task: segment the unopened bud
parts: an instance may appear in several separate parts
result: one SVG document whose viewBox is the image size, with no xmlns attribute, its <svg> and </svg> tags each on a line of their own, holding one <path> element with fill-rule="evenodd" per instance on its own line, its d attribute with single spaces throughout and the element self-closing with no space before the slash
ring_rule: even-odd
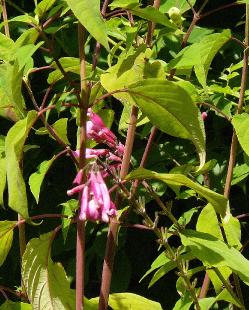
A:
<svg viewBox="0 0 249 310">
<path fill-rule="evenodd" d="M 203 120 L 204 122 L 207 117 L 208 116 L 206 112 L 202 112 L 201 115 L 201 116 Z"/>
<path fill-rule="evenodd" d="M 168 12 L 168 14 L 171 20 L 176 22 L 177 21 L 181 20 L 181 14 L 180 10 L 176 7 L 171 7 Z"/>
</svg>

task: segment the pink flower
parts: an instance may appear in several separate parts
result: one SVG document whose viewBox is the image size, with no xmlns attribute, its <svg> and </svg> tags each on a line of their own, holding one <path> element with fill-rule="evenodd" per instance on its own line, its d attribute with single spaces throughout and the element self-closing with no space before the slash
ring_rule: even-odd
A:
<svg viewBox="0 0 249 310">
<path fill-rule="evenodd" d="M 86 148 L 86 159 L 90 159 L 100 157 L 107 156 L 109 154 L 109 150 L 105 149 L 96 149 Z M 79 157 L 79 150 L 77 150 L 73 152 L 76 157 Z"/>
<path fill-rule="evenodd" d="M 82 191 L 81 202 L 79 217 L 82 220 L 98 221 L 105 222 L 109 222 L 110 218 L 116 216 L 117 214 L 116 208 L 113 202 L 111 201 L 108 189 L 99 170 L 95 171 L 92 169 L 89 173 L 87 182 L 84 184 L 80 184 L 82 172 L 80 171 L 73 182 L 79 185 L 72 189 L 67 192 L 70 196 Z"/>
<path fill-rule="evenodd" d="M 123 160 L 120 157 L 114 154 L 107 149 L 94 149 L 86 148 L 86 159 L 91 159 L 95 158 L 95 159 L 99 157 L 103 157 L 108 158 L 108 160 L 112 161 L 116 161 L 120 162 Z M 73 152 L 76 157 L 79 157 L 79 150 L 77 150 Z"/>
<path fill-rule="evenodd" d="M 208 116 L 206 112 L 203 112 L 202 111 L 201 116 L 203 120 L 204 121 L 207 117 Z"/>
<path fill-rule="evenodd" d="M 115 135 L 111 130 L 107 128 L 100 117 L 90 109 L 88 109 L 88 113 L 89 119 L 86 124 L 87 132 L 87 137 L 94 140 L 99 143 L 104 143 L 108 145 L 108 146 L 112 148 L 116 148 L 117 143 L 117 139 Z"/>
</svg>

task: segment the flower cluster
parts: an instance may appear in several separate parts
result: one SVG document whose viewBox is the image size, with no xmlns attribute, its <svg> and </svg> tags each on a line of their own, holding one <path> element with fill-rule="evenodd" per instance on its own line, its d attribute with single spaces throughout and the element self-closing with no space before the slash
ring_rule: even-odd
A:
<svg viewBox="0 0 249 310">
<path fill-rule="evenodd" d="M 80 184 L 81 180 L 82 171 L 78 173 L 74 181 L 75 184 L 79 184 L 77 186 L 67 192 L 70 196 L 75 194 L 81 192 L 81 205 L 80 209 L 79 218 L 82 220 L 109 222 L 110 217 L 114 217 L 117 215 L 116 208 L 113 202 L 111 201 L 108 189 L 99 170 L 95 171 L 93 166 L 93 169 L 89 172 L 87 182 L 84 184 Z"/>
<path fill-rule="evenodd" d="M 105 125 L 100 117 L 90 109 L 88 109 L 88 115 L 89 119 L 86 124 L 87 132 L 87 138 L 92 139 L 98 143 L 106 144 L 111 149 L 94 149 L 86 148 L 86 158 L 91 160 L 88 166 L 88 171 L 85 184 L 82 184 L 82 170 L 79 171 L 73 182 L 73 183 L 77 185 L 66 193 L 70 196 L 81 192 L 81 203 L 79 217 L 82 220 L 109 222 L 110 218 L 115 217 L 117 214 L 116 207 L 111 200 L 108 189 L 104 180 L 104 179 L 110 174 L 97 165 L 97 159 L 106 160 L 110 171 L 117 169 L 120 167 L 124 150 L 123 144 L 118 141 L 114 133 L 109 129 Z M 78 150 L 74 152 L 77 157 L 79 157 L 79 152 Z"/>
</svg>

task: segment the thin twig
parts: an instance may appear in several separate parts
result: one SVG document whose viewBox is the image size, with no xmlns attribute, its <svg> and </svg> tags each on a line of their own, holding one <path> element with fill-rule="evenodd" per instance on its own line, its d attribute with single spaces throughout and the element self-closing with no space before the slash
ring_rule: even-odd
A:
<svg viewBox="0 0 249 310">
<path fill-rule="evenodd" d="M 42 103 L 40 107 L 40 110 L 42 110 L 45 106 L 47 100 L 50 93 L 53 88 L 54 84 L 51 84 L 47 89 L 43 98 Z"/>
<path fill-rule="evenodd" d="M 54 21 L 60 17 L 62 10 L 60 9 L 56 14 L 52 16 L 47 20 L 45 20 L 47 21 L 43 23 L 42 28 L 45 29 L 51 25 Z"/>
<path fill-rule="evenodd" d="M 227 9 L 231 7 L 243 4 L 244 3 L 235 2 L 234 3 L 230 3 L 225 5 L 223 5 L 219 7 L 209 11 L 200 15 L 200 19 L 206 18 L 207 17 L 213 14 L 222 10 Z"/>
<path fill-rule="evenodd" d="M 196 12 L 192 4 L 189 0 L 186 0 L 191 9 L 193 13 L 194 16 L 196 13 Z"/>
<path fill-rule="evenodd" d="M 238 39 L 234 37 L 231 37 L 230 40 L 235 42 L 244 49 L 246 49 L 246 45 L 241 41 Z"/>
<path fill-rule="evenodd" d="M 24 85 L 25 85 L 32 102 L 34 106 L 38 113 L 38 116 L 42 121 L 44 125 L 49 132 L 54 138 L 63 148 L 67 150 L 74 163 L 75 163 L 77 167 L 79 163 L 77 158 L 73 152 L 69 147 L 58 135 L 52 126 L 48 124 L 44 115 L 43 114 L 39 115 L 40 110 L 39 105 L 38 105 L 31 89 L 29 85 L 23 79 Z"/>
<path fill-rule="evenodd" d="M 227 121 L 231 122 L 231 118 L 226 115 L 225 113 L 215 106 L 209 103 L 205 102 L 199 102 L 195 104 L 205 106 L 212 110 L 216 111 L 216 112 L 224 117 Z"/>
<path fill-rule="evenodd" d="M 152 43 L 152 40 L 155 27 L 155 23 L 149 21 L 148 24 L 148 30 L 146 38 L 146 45 L 149 47 L 151 47 Z M 153 7 L 157 8 L 158 10 L 160 6 L 160 0 L 154 0 L 154 2 Z"/>
<path fill-rule="evenodd" d="M 5 35 L 8 37 L 10 37 L 10 34 L 8 21 L 8 17 L 7 13 L 6 4 L 5 0 L 1 0 L 2 13 L 4 24 Z"/>
<path fill-rule="evenodd" d="M 48 69 L 52 70 L 54 68 L 52 66 L 48 65 L 49 66 L 45 66 L 37 68 L 33 68 L 30 72 L 30 73 L 34 73 L 39 72 L 45 70 L 50 70 Z"/>
<path fill-rule="evenodd" d="M 221 273 L 218 268 L 214 267 L 216 268 L 213 268 L 213 269 L 223 284 L 230 294 L 234 300 L 238 300 L 238 298 L 234 292 L 229 282 L 225 280 L 225 279 Z M 245 310 L 245 307 L 243 306 L 240 308 Z"/>
<path fill-rule="evenodd" d="M 152 188 L 146 181 L 142 181 L 142 183 L 145 188 L 150 194 L 154 199 L 158 205 L 162 210 L 165 214 L 172 222 L 178 229 L 179 232 L 180 230 L 181 232 L 182 228 L 177 220 L 168 208 L 162 201 L 158 195 L 155 192 Z"/>
<path fill-rule="evenodd" d="M 119 13 L 124 14 L 128 14 L 125 12 L 127 11 L 123 9 L 120 9 L 113 11 L 109 13 L 107 13 L 103 16 L 106 18 L 109 18 L 114 16 L 112 15 L 121 14 Z"/>
<path fill-rule="evenodd" d="M 127 89 L 118 89 L 120 90 L 116 90 L 105 94 L 101 96 L 96 99 L 95 100 L 93 104 L 94 105 L 107 98 L 113 95 L 113 94 L 126 92 L 129 90 Z"/>
<path fill-rule="evenodd" d="M 198 14 L 199 16 L 207 4 L 209 0 L 204 0 L 204 1 L 199 10 L 198 9 Z"/>
</svg>

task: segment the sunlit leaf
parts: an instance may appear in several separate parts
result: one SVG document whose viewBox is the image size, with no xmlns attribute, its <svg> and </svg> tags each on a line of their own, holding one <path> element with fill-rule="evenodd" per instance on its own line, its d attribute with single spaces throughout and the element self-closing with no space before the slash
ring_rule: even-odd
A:
<svg viewBox="0 0 249 310">
<path fill-rule="evenodd" d="M 166 252 L 162 252 L 153 262 L 151 265 L 151 267 L 143 276 L 140 280 L 140 282 L 148 275 L 155 270 L 159 268 L 170 261 L 167 257 L 165 253 Z"/>
<path fill-rule="evenodd" d="M 98 0 L 92 0 L 90 6 L 88 0 L 84 0 L 80 1 L 76 0 L 66 0 L 67 3 L 70 8 L 73 12 L 76 17 L 80 22 L 94 38 L 108 50 L 109 50 L 107 31 L 105 23 L 100 13 L 100 1 Z"/>
<path fill-rule="evenodd" d="M 153 22 L 163 25 L 165 29 L 169 31 L 173 31 L 177 29 L 175 25 L 169 21 L 168 17 L 157 9 L 151 6 L 148 6 L 144 8 L 136 7 L 132 7 L 130 10 L 132 14 L 140 17 Z"/>
<path fill-rule="evenodd" d="M 160 9 L 161 12 L 163 13 L 167 13 L 171 7 L 177 7 L 180 11 L 182 15 L 185 11 L 186 11 L 191 9 L 190 5 L 190 3 L 193 7 L 196 1 L 197 0 L 188 0 L 190 1 L 184 0 L 161 0 Z"/>
<path fill-rule="evenodd" d="M 156 79 L 148 79 L 129 86 L 128 92 L 137 105 L 156 127 L 170 135 L 191 140 L 195 146 L 199 155 L 200 161 L 200 166 L 203 166 L 205 162 L 205 134 L 199 110 L 192 100 L 188 93 L 181 87 L 173 82 Z"/>
<path fill-rule="evenodd" d="M 60 118 L 59 120 L 55 122 L 52 126 L 53 127 L 55 131 L 61 139 L 65 144 L 70 145 L 70 142 L 68 141 L 67 134 L 67 125 L 68 119 L 66 118 Z M 52 136 L 51 137 L 54 139 Z"/>
<path fill-rule="evenodd" d="M 69 57 L 63 57 L 58 60 L 65 72 L 71 72 L 79 75 L 80 73 L 80 63 L 79 58 Z M 47 80 L 49 84 L 55 83 L 57 81 L 64 77 L 63 73 L 61 71 L 58 67 L 54 61 L 51 65 L 55 70 L 55 71 L 50 72 Z M 92 74 L 91 69 L 92 66 L 88 63 L 86 65 L 86 70 L 87 78 L 89 78 L 91 74 Z M 97 68 L 97 71 L 101 71 L 101 70 Z"/>
<path fill-rule="evenodd" d="M 64 242 L 66 242 L 67 237 L 71 221 L 71 220 L 79 206 L 79 204 L 78 200 L 74 199 L 71 199 L 66 202 L 61 204 L 62 208 L 63 206 L 62 213 L 64 215 L 69 217 L 67 218 L 62 218 L 62 231 Z"/>
<path fill-rule="evenodd" d="M 6 138 L 5 144 L 6 162 L 7 174 L 8 194 L 9 200 L 8 204 L 13 210 L 19 213 L 22 217 L 26 219 L 29 217 L 28 212 L 28 207 L 26 191 L 26 186 L 23 178 L 22 173 L 20 166 L 20 162 L 23 156 L 23 149 L 25 142 L 32 127 L 37 117 L 37 113 L 34 111 L 30 111 L 25 119 L 18 121 L 9 131 Z"/>
<path fill-rule="evenodd" d="M 160 279 L 170 271 L 174 269 L 176 267 L 176 263 L 173 261 L 168 260 L 170 261 L 167 262 L 156 271 L 151 280 L 148 287 L 150 288 L 153 285 Z"/>
<path fill-rule="evenodd" d="M 198 232 L 193 230 L 186 230 L 180 234 L 183 245 L 189 247 L 194 255 L 200 260 L 202 261 L 204 265 L 216 267 L 227 266 L 233 270 L 241 279 L 245 284 L 249 285 L 249 262 L 239 251 L 213 236 L 209 234 L 205 233 Z"/>
<path fill-rule="evenodd" d="M 201 211 L 201 213 L 199 215 L 196 226 L 196 230 L 200 232 L 208 233 L 213 236 L 221 240 L 223 240 L 219 222 L 215 211 L 212 205 L 211 204 L 207 204 Z M 208 222 L 208 226 L 207 224 Z"/>
<path fill-rule="evenodd" d="M 39 17 L 39 18 L 43 18 L 42 17 L 44 14 L 45 13 L 53 6 L 56 1 L 57 0 L 41 0 L 43 1 L 39 2 L 34 11 Z"/>
<path fill-rule="evenodd" d="M 109 301 L 108 303 L 110 307 L 114 310 L 153 310 L 162 310 L 162 309 L 161 305 L 157 302 L 155 302 L 139 295 L 131 293 L 116 293 L 114 294 L 110 294 L 109 297 Z M 90 302 L 94 302 L 97 303 L 98 301 L 98 297 L 96 298 L 90 299 Z"/>
<path fill-rule="evenodd" d="M 32 305 L 27 303 L 19 302 L 14 302 L 10 300 L 7 300 L 5 303 L 0 306 L 0 309 L 3 310 L 32 310 Z"/>
<path fill-rule="evenodd" d="M 38 171 L 34 173 L 30 176 L 29 181 L 30 189 L 32 193 L 35 198 L 37 203 L 39 202 L 39 198 L 42 184 L 45 177 L 49 169 L 53 163 L 56 158 L 56 156 L 54 156 L 49 160 L 44 161 L 39 165 L 38 170 Z"/>
<path fill-rule="evenodd" d="M 25 117 L 26 113 L 25 109 L 25 105 L 21 90 L 22 84 L 23 70 L 20 71 L 17 59 L 13 64 L 2 64 L 0 67 L 0 77 L 1 75 L 0 84 L 0 109 L 3 108 L 8 109 L 6 108 L 12 109 L 13 107 L 12 119 L 17 120 Z"/>
<path fill-rule="evenodd" d="M 185 48 L 169 63 L 169 68 L 182 69 L 192 69 L 194 66 L 195 73 L 200 84 L 204 87 L 206 87 L 206 80 L 209 69 L 212 61 L 216 54 L 221 48 L 231 37 L 231 33 L 229 30 L 225 30 L 221 33 L 217 33 L 208 35 L 201 39 L 201 41 Z"/>
<path fill-rule="evenodd" d="M 0 156 L 0 206 L 4 204 L 3 198 L 3 194 L 6 186 L 6 160 L 5 158 L 1 158 L 1 154 Z"/>
<path fill-rule="evenodd" d="M 5 220 L 7 221 L 0 221 L 0 266 L 3 264 L 7 256 L 12 245 L 13 235 L 13 231 L 15 227 L 16 222 L 14 221 L 9 221 Z"/>
<path fill-rule="evenodd" d="M 60 309 L 75 310 L 75 291 L 70 288 L 70 284 L 66 276 L 64 269 L 60 263 L 54 263 L 51 258 L 50 254 L 52 233 L 49 233 L 42 235 L 38 238 L 31 239 L 28 244 L 22 260 L 22 276 L 28 297 L 32 305 L 32 310 L 38 310 L 42 309 L 53 310 Z"/>
<path fill-rule="evenodd" d="M 193 181 L 184 175 L 178 174 L 173 174 L 159 173 L 142 168 L 138 168 L 130 173 L 126 178 L 127 180 L 140 179 L 157 179 L 170 185 L 185 186 L 191 188 L 195 191 L 201 196 L 211 203 L 217 212 L 224 216 L 225 216 L 227 210 L 228 204 L 227 200 L 224 196 L 217 193 Z"/>
<path fill-rule="evenodd" d="M 234 127 L 240 144 L 245 153 L 249 156 L 249 138 L 248 140 L 249 134 L 249 114 L 245 113 L 243 113 L 241 114 L 235 115 L 232 120 L 232 123 Z"/>
<path fill-rule="evenodd" d="M 7 61 L 9 60 L 11 54 L 10 52 L 13 47 L 14 47 L 14 43 L 13 40 L 0 32 L 0 60 Z"/>
</svg>

